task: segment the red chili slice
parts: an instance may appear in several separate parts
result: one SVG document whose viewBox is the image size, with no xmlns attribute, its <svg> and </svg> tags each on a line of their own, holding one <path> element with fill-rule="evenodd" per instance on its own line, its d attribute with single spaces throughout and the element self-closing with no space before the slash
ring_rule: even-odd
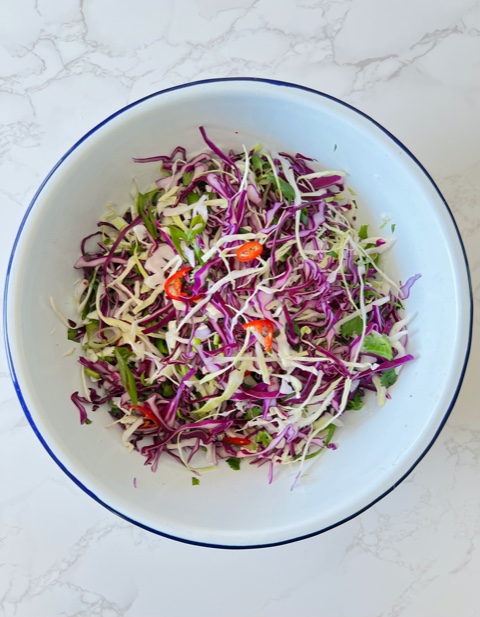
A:
<svg viewBox="0 0 480 617">
<path fill-rule="evenodd" d="M 146 417 L 146 419 L 152 422 L 156 425 L 159 425 L 159 421 L 152 411 L 151 411 L 145 407 L 140 405 L 132 405 L 128 407 L 129 410 L 133 409 L 137 409 L 141 411 Z M 141 426 L 144 427 L 144 425 Z"/>
<path fill-rule="evenodd" d="M 182 280 L 192 269 L 192 267 L 186 267 L 181 269 L 171 276 L 165 281 L 164 288 L 166 295 L 173 300 L 186 301 L 195 301 L 200 299 L 200 296 L 187 296 L 182 294 Z"/>
<path fill-rule="evenodd" d="M 238 247 L 236 252 L 236 256 L 239 261 L 246 262 L 251 261 L 256 258 L 260 256 L 263 251 L 263 246 L 258 242 L 254 241 L 250 241 Z"/>
<path fill-rule="evenodd" d="M 247 438 L 237 437 L 230 437 L 228 436 L 222 439 L 223 443 L 225 443 L 233 445 L 245 446 L 250 444 L 251 440 Z"/>
<path fill-rule="evenodd" d="M 273 340 L 274 324 L 270 320 L 266 319 L 262 319 L 260 320 L 254 320 L 247 323 L 242 326 L 245 330 L 252 326 L 256 330 L 261 334 L 264 334 L 265 330 L 267 330 L 264 340 L 265 349 L 268 353 L 271 349 Z"/>
</svg>

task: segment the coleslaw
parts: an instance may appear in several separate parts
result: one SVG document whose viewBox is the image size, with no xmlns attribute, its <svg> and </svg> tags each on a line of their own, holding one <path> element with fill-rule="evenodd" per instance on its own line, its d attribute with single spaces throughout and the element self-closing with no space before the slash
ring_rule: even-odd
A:
<svg viewBox="0 0 480 617">
<path fill-rule="evenodd" d="M 344 171 L 319 170 L 317 162 L 300 154 L 272 153 L 259 146 L 239 152 L 225 152 L 209 139 L 203 127 L 199 127 L 207 148 L 192 158 L 179 146 L 171 154 L 135 160 L 140 164 L 155 164 L 156 179 L 143 193 L 135 189 L 134 201 L 122 209 L 110 204 L 96 231 L 82 240 L 81 255 L 74 266 L 83 274 L 76 291 L 78 318 L 69 321 L 68 337 L 82 346 L 80 359 L 85 392 L 71 395 L 83 423 L 89 423 L 87 404 L 94 410 L 106 404 L 127 448 L 139 451 L 155 472 L 162 455 L 171 455 L 195 474 L 215 467 L 222 458 L 235 470 L 244 464 L 268 465 L 270 483 L 278 466 L 297 464 L 295 482 L 305 470 L 307 461 L 336 446 L 332 439 L 345 411 L 361 409 L 367 391 L 376 392 L 380 406 L 385 403 L 403 365 L 414 358 L 406 350 L 408 332 L 402 304 L 419 274 L 402 285 L 392 281 L 381 268 L 381 255 L 393 245 L 394 238 L 369 234 L 368 226 L 356 226 L 357 206 L 354 192 L 346 186 Z"/>
</svg>

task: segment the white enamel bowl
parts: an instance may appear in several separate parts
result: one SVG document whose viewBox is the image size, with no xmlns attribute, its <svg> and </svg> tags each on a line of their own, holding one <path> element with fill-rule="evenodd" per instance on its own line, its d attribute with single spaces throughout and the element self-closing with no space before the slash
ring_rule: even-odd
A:
<svg viewBox="0 0 480 617">
<path fill-rule="evenodd" d="M 5 327 L 9 363 L 17 392 L 29 422 L 45 448 L 74 482 L 100 503 L 130 521 L 160 534 L 191 543 L 234 548 L 267 546 L 307 537 L 338 525 L 366 509 L 395 487 L 425 455 L 445 422 L 455 402 L 467 362 L 471 332 L 471 294 L 464 250 L 450 211 L 431 178 L 415 158 L 392 135 L 367 116 L 329 96 L 290 84 L 252 79 L 231 79 L 200 82 L 159 92 L 121 110 L 87 133 L 57 164 L 37 192 L 21 225 L 11 258 L 6 286 Z M 419 271 L 422 275 L 406 305 L 413 317 L 409 350 L 417 359 L 405 366 L 386 406 L 380 410 L 372 397 L 363 410 L 345 415 L 345 427 L 337 433 L 338 450 L 327 452 L 295 489 L 290 491 L 295 471 L 288 467 L 268 486 L 266 469 L 244 465 L 239 473 L 224 465 L 202 476 L 200 487 L 191 486 L 191 474 L 170 458 L 162 461 L 156 474 L 143 465 L 143 456 L 125 451 L 116 429 L 103 428 L 109 418 L 105 410 L 98 411 L 91 426 L 81 426 L 69 395 L 81 387 L 77 356 L 63 357 L 71 345 L 48 302 L 51 295 L 64 313 L 72 315 L 72 286 L 78 275 L 72 267 L 79 253 L 80 239 L 93 231 L 109 200 L 126 203 L 134 176 L 141 185 L 155 176 L 155 165 L 134 165 L 132 157 L 168 153 L 178 144 L 195 153 L 204 147 L 197 127 L 204 124 L 210 137 L 222 147 L 252 146 L 259 142 L 268 147 L 316 157 L 325 168 L 346 170 L 360 201 L 360 222 L 380 223 L 385 213 L 394 219 L 397 241 L 387 261 L 387 270 L 402 281 Z"/>
</svg>

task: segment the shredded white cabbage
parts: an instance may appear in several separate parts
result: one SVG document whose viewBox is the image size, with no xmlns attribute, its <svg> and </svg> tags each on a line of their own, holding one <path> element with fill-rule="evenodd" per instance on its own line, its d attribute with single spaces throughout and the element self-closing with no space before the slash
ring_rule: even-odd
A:
<svg viewBox="0 0 480 617">
<path fill-rule="evenodd" d="M 300 474 L 308 460 L 326 449 L 346 409 L 359 409 L 366 390 L 375 388 L 379 405 L 387 401 L 387 387 L 395 381 L 404 361 L 411 359 L 406 349 L 408 319 L 401 316 L 400 287 L 379 267 L 380 255 L 392 247 L 395 239 L 368 233 L 368 225 L 356 230 L 355 192 L 344 185 L 346 172 L 319 170 L 305 157 L 266 152 L 260 147 L 221 157 L 204 135 L 211 150 L 189 160 L 181 147 L 170 157 L 161 157 L 162 173 L 143 195 L 134 183 L 131 203 L 118 208 L 109 203 L 99 232 L 101 239 L 92 250 L 92 260 L 85 249 L 78 266 L 83 268 L 83 278 L 76 284 L 77 316 L 75 329 L 51 299 L 52 308 L 69 331 L 69 338 L 83 344 L 82 378 L 85 401 L 99 400 L 90 391 L 109 399 L 116 424 L 123 427 L 122 442 L 130 449 L 148 444 L 176 456 L 193 472 L 213 468 L 219 459 L 227 459 L 233 467 L 243 458 L 283 465 L 299 462 Z M 196 459 L 204 453 L 207 467 L 197 467 Z M 90 375 L 95 387 L 90 390 L 85 377 Z M 156 468 L 155 456 L 148 461 Z"/>
</svg>

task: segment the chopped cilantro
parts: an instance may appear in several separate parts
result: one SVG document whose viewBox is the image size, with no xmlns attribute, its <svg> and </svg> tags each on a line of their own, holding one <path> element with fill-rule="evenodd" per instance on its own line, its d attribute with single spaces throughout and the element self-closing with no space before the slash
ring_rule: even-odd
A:
<svg viewBox="0 0 480 617">
<path fill-rule="evenodd" d="M 200 480 L 198 478 L 194 477 L 191 478 L 192 484 L 192 486 L 196 486 L 200 484 Z"/>
<path fill-rule="evenodd" d="M 193 172 L 185 172 L 182 177 L 182 184 L 186 187 L 190 184 L 193 178 Z"/>
<path fill-rule="evenodd" d="M 301 327 L 295 322 L 293 322 L 293 331 L 296 335 L 300 337 L 302 336 Z M 285 327 L 290 333 L 291 328 L 290 324 L 287 323 Z M 278 336 L 278 332 L 277 332 L 273 334 L 275 335 L 273 336 Z"/>
<path fill-rule="evenodd" d="M 363 319 L 359 316 L 357 316 L 344 323 L 340 327 L 340 333 L 343 338 L 350 338 L 355 334 L 361 336 L 363 329 Z"/>
<path fill-rule="evenodd" d="M 189 242 L 194 239 L 197 235 L 202 233 L 205 229 L 206 223 L 202 216 L 197 215 L 192 218 L 190 225 L 190 229 L 187 235 L 187 241 Z"/>
<path fill-rule="evenodd" d="M 257 154 L 253 154 L 250 160 L 253 170 L 261 172 L 263 167 L 261 158 Z"/>
<path fill-rule="evenodd" d="M 366 239 L 368 236 L 368 225 L 362 225 L 358 233 L 360 239 Z"/>
<path fill-rule="evenodd" d="M 363 407 L 364 403 L 360 392 L 357 388 L 357 390 L 355 393 L 350 399 L 347 404 L 346 409 L 349 410 L 359 410 Z"/>
<path fill-rule="evenodd" d="M 67 336 L 68 340 L 78 342 L 79 333 L 77 329 L 72 328 L 68 328 L 67 332 Z"/>
<path fill-rule="evenodd" d="M 170 383 L 166 382 L 164 382 L 161 387 L 161 391 L 162 395 L 166 398 L 170 398 L 174 396 L 175 392 L 175 391 L 173 387 Z"/>
<path fill-rule="evenodd" d="M 377 335 L 371 334 L 366 336 L 363 343 L 363 350 L 367 353 L 372 353 L 388 360 L 392 360 L 393 356 L 392 348 L 389 340 L 387 336 L 383 334 L 379 336 Z"/>
<path fill-rule="evenodd" d="M 232 470 L 240 470 L 240 459 L 235 457 L 230 457 L 226 459 L 226 461 Z"/>
<path fill-rule="evenodd" d="M 396 225 L 394 222 L 391 226 L 391 232 L 394 233 L 395 231 Z"/>
<path fill-rule="evenodd" d="M 184 232 L 179 228 L 173 225 L 169 226 L 170 235 L 171 239 L 178 254 L 184 259 L 185 259 L 183 251 L 181 245 L 181 240 L 185 240 L 186 236 Z"/>
<path fill-rule="evenodd" d="M 199 201 L 200 198 L 199 195 L 193 192 L 192 192 L 188 194 L 187 195 L 187 204 L 190 205 L 191 205 Z"/>
<path fill-rule="evenodd" d="M 387 388 L 395 383 L 397 379 L 397 376 L 393 367 L 382 372 L 380 381 L 381 385 Z"/>
<path fill-rule="evenodd" d="M 251 419 L 255 417 L 258 417 L 262 412 L 262 408 L 256 406 L 254 407 L 253 407 L 249 410 L 247 410 L 246 415 L 247 419 Z"/>
<path fill-rule="evenodd" d="M 164 355 L 168 355 L 169 351 L 168 352 L 168 347 L 165 340 L 161 339 L 157 339 L 156 346 L 159 351 Z"/>
<path fill-rule="evenodd" d="M 292 186 L 281 178 L 278 178 L 278 183 L 279 181 L 281 191 L 286 200 L 292 202 L 295 198 L 295 192 Z"/>
<path fill-rule="evenodd" d="M 117 356 L 117 352 L 122 358 L 122 359 L 128 362 L 131 357 L 133 356 L 133 352 L 129 349 L 125 347 L 117 347 L 114 352 Z"/>
<path fill-rule="evenodd" d="M 99 325 L 99 321 L 97 320 L 90 320 L 90 321 L 86 326 L 86 333 L 89 338 L 97 332 Z"/>
<path fill-rule="evenodd" d="M 264 446 L 262 447 L 267 447 L 273 438 L 271 436 L 267 431 L 263 430 L 256 434 L 256 442 L 261 444 Z"/>
<path fill-rule="evenodd" d="M 266 178 L 269 182 L 271 182 L 275 185 L 280 193 L 287 201 L 292 202 L 295 197 L 295 193 L 293 188 L 288 182 L 277 176 L 276 178 L 273 174 L 269 174 Z"/>
<path fill-rule="evenodd" d="M 119 408 L 114 402 L 110 400 L 108 403 L 110 407 L 109 413 L 114 417 L 118 419 L 122 417 L 122 412 Z"/>
</svg>

